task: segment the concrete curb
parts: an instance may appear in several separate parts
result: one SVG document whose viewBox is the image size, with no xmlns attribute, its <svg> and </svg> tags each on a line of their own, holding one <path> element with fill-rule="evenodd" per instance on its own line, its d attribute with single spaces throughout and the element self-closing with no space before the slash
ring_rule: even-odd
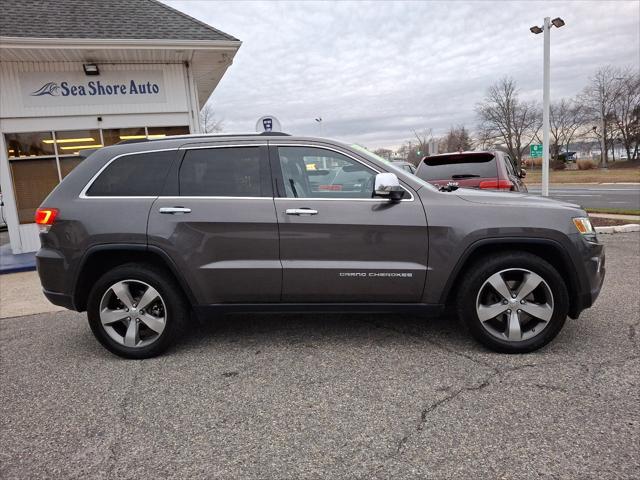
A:
<svg viewBox="0 0 640 480">
<path fill-rule="evenodd" d="M 614 226 L 609 226 L 595 227 L 596 232 L 599 234 L 627 233 L 634 232 L 640 232 L 640 224 L 628 224 L 624 225 Z"/>
</svg>

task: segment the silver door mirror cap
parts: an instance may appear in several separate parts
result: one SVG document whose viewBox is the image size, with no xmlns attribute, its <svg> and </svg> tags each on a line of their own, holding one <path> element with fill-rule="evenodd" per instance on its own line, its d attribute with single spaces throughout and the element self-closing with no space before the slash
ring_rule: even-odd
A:
<svg viewBox="0 0 640 480">
<path fill-rule="evenodd" d="M 404 197 L 405 191 L 401 186 L 397 176 L 394 173 L 386 172 L 384 173 L 378 173 L 375 178 L 374 196 L 377 196 L 387 198 L 393 201 L 399 201 Z"/>
</svg>

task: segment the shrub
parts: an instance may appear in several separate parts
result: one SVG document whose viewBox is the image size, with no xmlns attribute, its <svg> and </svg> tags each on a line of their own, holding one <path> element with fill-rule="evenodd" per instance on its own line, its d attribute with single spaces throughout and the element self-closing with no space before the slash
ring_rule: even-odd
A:
<svg viewBox="0 0 640 480">
<path fill-rule="evenodd" d="M 583 159 L 581 160 L 577 160 L 577 165 L 579 170 L 588 170 L 595 169 L 596 165 L 594 161 L 587 159 Z"/>
<path fill-rule="evenodd" d="M 541 158 L 527 158 L 523 160 L 523 163 L 526 167 L 541 166 L 542 164 L 543 159 Z"/>
<path fill-rule="evenodd" d="M 566 168 L 566 164 L 564 161 L 560 160 L 554 160 L 550 162 L 550 167 L 554 170 L 565 170 Z"/>
</svg>

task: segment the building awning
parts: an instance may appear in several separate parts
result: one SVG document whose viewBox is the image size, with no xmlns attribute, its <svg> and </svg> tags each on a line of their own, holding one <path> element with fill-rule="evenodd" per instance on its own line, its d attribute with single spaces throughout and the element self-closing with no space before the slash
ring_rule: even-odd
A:
<svg viewBox="0 0 640 480">
<path fill-rule="evenodd" d="M 191 68 L 196 86 L 200 108 L 204 105 L 231 63 L 241 43 L 238 39 L 155 0 L 111 0 L 106 4 L 100 0 L 3 0 L 3 14 L 0 18 L 0 62 L 63 62 L 102 63 L 188 63 Z"/>
</svg>

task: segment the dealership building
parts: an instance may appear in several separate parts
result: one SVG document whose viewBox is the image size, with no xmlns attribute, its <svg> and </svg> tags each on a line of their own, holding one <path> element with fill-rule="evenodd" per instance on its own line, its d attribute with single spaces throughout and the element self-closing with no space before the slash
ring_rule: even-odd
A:
<svg viewBox="0 0 640 480">
<path fill-rule="evenodd" d="M 154 0 L 0 0 L 0 184 L 4 202 L 3 213 L 8 227 L 11 249 L 14 254 L 32 252 L 39 248 L 38 230 L 33 222 L 35 210 L 47 195 L 82 159 L 82 153 L 130 139 L 159 138 L 170 135 L 201 132 L 199 112 L 232 62 L 241 42 L 233 37 Z"/>
</svg>

